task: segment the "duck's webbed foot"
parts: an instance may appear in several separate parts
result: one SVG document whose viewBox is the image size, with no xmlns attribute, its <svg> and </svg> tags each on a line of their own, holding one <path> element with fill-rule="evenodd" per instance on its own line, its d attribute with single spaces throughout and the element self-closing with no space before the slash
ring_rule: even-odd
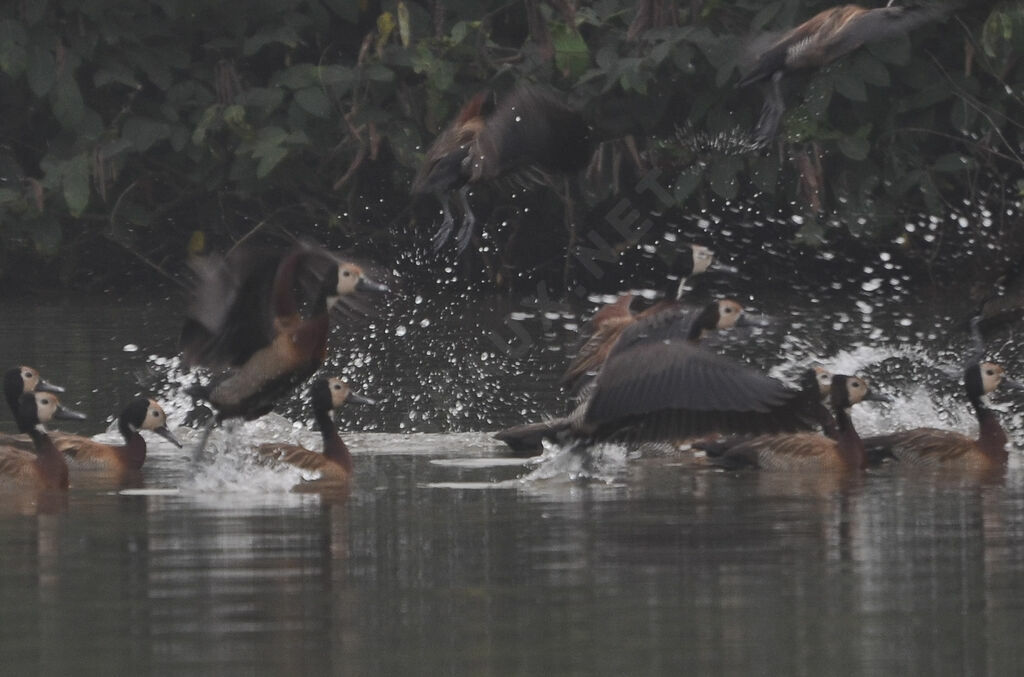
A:
<svg viewBox="0 0 1024 677">
<path fill-rule="evenodd" d="M 432 247 L 434 252 L 439 251 L 450 238 L 454 228 L 454 220 L 449 207 L 449 198 L 447 194 L 443 194 L 438 197 L 441 203 L 443 215 L 441 226 L 434 236 L 432 242 Z"/>
<path fill-rule="evenodd" d="M 463 188 L 458 193 L 460 204 L 463 210 L 463 216 L 461 226 L 456 238 L 457 252 L 460 253 L 467 247 L 473 235 L 476 219 L 470 207 L 467 197 L 467 189 Z"/>
</svg>

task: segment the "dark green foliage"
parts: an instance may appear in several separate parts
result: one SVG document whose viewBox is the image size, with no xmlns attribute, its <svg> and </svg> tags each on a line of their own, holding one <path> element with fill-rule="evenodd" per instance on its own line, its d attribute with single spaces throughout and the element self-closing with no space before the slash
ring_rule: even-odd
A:
<svg viewBox="0 0 1024 677">
<path fill-rule="evenodd" d="M 767 215 L 809 215 L 807 234 L 828 234 L 836 228 L 920 247 L 922 256 L 932 256 L 929 243 L 906 237 L 901 225 L 973 200 L 999 201 L 1019 197 L 1024 187 L 1022 108 L 1024 13 L 1019 2 L 974 3 L 901 39 L 869 44 L 827 67 L 784 80 L 787 110 L 778 140 L 767 149 L 752 152 L 743 145 L 744 133 L 756 122 L 762 99 L 757 87 L 735 89 L 751 35 L 791 27 L 834 4 L 817 0 L 733 1 L 600 0 L 572 10 L 574 2 L 302 0 L 200 2 L 196 0 L 7 2 L 0 7 L 0 280 L 57 269 L 63 282 L 112 279 L 134 271 L 177 271 L 189 251 L 226 246 L 255 230 L 286 229 L 390 261 L 425 248 L 438 218 L 436 204 L 408 198 L 408 185 L 427 145 L 473 93 L 489 86 L 503 91 L 524 80 L 550 84 L 585 112 L 602 143 L 582 191 L 558 182 L 516 193 L 509 187 L 480 187 L 471 198 L 496 246 L 471 258 L 467 273 L 508 280 L 508 271 L 530 269 L 535 277 L 569 278 L 563 260 L 567 244 L 596 235 L 613 244 L 626 238 L 606 218 L 618 200 L 681 217 L 738 200 Z M 654 168 L 675 203 L 667 205 L 632 190 L 636 181 Z"/>
</svg>

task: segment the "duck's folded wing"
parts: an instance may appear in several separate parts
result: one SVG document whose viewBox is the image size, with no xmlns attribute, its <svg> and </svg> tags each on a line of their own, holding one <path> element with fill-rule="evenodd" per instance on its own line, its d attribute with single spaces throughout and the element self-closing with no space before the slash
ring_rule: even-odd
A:
<svg viewBox="0 0 1024 677">
<path fill-rule="evenodd" d="M 329 461 L 323 454 L 308 450 L 300 446 L 291 444 L 269 443 L 258 446 L 257 451 L 261 456 L 277 460 L 308 471 L 321 471 Z"/>
<path fill-rule="evenodd" d="M 36 480 L 36 469 L 34 463 L 36 457 L 33 452 L 11 447 L 2 447 L 0 451 L 0 476 L 8 477 L 18 482 L 30 482 Z"/>
</svg>

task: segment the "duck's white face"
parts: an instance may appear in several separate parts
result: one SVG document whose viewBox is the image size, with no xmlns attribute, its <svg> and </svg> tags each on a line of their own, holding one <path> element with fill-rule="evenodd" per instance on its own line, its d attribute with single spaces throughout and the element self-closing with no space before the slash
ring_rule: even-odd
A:
<svg viewBox="0 0 1024 677">
<path fill-rule="evenodd" d="M 156 430 L 165 427 L 167 423 L 167 417 L 165 412 L 160 405 L 154 400 L 150 399 L 144 420 L 142 423 L 141 428 L 145 430 Z"/>
<path fill-rule="evenodd" d="M 984 393 L 988 394 L 994 391 L 1000 385 L 1004 378 L 1005 372 L 1001 366 L 994 363 L 986 362 L 980 365 L 981 378 Z"/>
<path fill-rule="evenodd" d="M 867 383 L 864 379 L 857 377 L 851 377 L 846 382 L 848 401 L 850 405 L 856 404 L 864 400 L 867 396 L 869 392 L 869 388 Z"/>
<path fill-rule="evenodd" d="M 348 398 L 351 390 L 348 384 L 344 381 L 338 378 L 329 378 L 328 383 L 331 395 L 332 408 L 340 407 Z"/>
<path fill-rule="evenodd" d="M 832 373 L 820 366 L 815 366 L 814 369 L 820 393 L 823 398 L 830 396 L 832 381 Z"/>
<path fill-rule="evenodd" d="M 698 245 L 691 245 L 693 264 L 692 276 L 706 272 L 714 262 L 714 252 L 706 247 Z"/>
<path fill-rule="evenodd" d="M 723 299 L 718 302 L 719 310 L 719 319 L 717 325 L 717 329 L 729 329 L 734 327 L 743 313 L 743 309 L 741 305 L 733 300 Z"/>
<path fill-rule="evenodd" d="M 358 266 L 351 263 L 341 263 L 338 267 L 338 284 L 336 292 L 338 296 L 343 296 L 355 293 L 360 280 L 363 278 L 363 270 Z"/>
<path fill-rule="evenodd" d="M 40 424 L 49 422 L 54 418 L 59 406 L 59 399 L 52 393 L 39 392 L 34 394 L 36 404 L 37 418 Z"/>
<path fill-rule="evenodd" d="M 27 393 L 33 391 L 38 386 L 40 379 L 38 372 L 32 368 L 24 366 L 20 368 L 21 377 L 23 382 L 23 392 Z"/>
</svg>

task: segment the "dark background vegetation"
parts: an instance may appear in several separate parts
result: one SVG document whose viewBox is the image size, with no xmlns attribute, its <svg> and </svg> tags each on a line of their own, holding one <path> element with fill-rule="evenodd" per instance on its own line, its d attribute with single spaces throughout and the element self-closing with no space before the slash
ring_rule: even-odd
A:
<svg viewBox="0 0 1024 677">
<path fill-rule="evenodd" d="M 402 0 L 222 0 L 20 0 L 0 6 L 0 277 L 5 293 L 52 286 L 101 291 L 177 281 L 189 254 L 224 249 L 243 238 L 290 234 L 316 239 L 394 268 L 405 278 L 456 275 L 469 286 L 533 290 L 540 281 L 557 290 L 607 285 L 668 264 L 671 241 L 704 240 L 732 259 L 768 248 L 832 247 L 855 265 L 858 249 L 888 248 L 925 282 L 986 285 L 1015 270 L 1024 248 L 1019 204 L 1024 190 L 1024 10 L 1020 2 L 973 2 L 901 39 L 868 45 L 822 70 L 784 80 L 788 109 L 778 141 L 759 151 L 739 152 L 737 139 L 756 121 L 762 101 L 758 88 L 734 88 L 752 36 L 791 27 L 835 3 L 821 0 Z M 429 254 L 430 237 L 440 218 L 435 200 L 410 200 L 408 186 L 426 147 L 469 97 L 486 86 L 505 91 L 521 81 L 549 84 L 585 113 L 601 142 L 586 173 L 525 190 L 509 186 L 479 186 L 470 198 L 483 227 L 466 254 Z M 622 254 L 613 276 L 596 280 L 570 251 L 600 245 Z M 651 225 L 630 238 L 611 227 L 607 215 L 630 216 Z M 671 200 L 635 188 L 643 176 L 655 176 Z"/>
</svg>

